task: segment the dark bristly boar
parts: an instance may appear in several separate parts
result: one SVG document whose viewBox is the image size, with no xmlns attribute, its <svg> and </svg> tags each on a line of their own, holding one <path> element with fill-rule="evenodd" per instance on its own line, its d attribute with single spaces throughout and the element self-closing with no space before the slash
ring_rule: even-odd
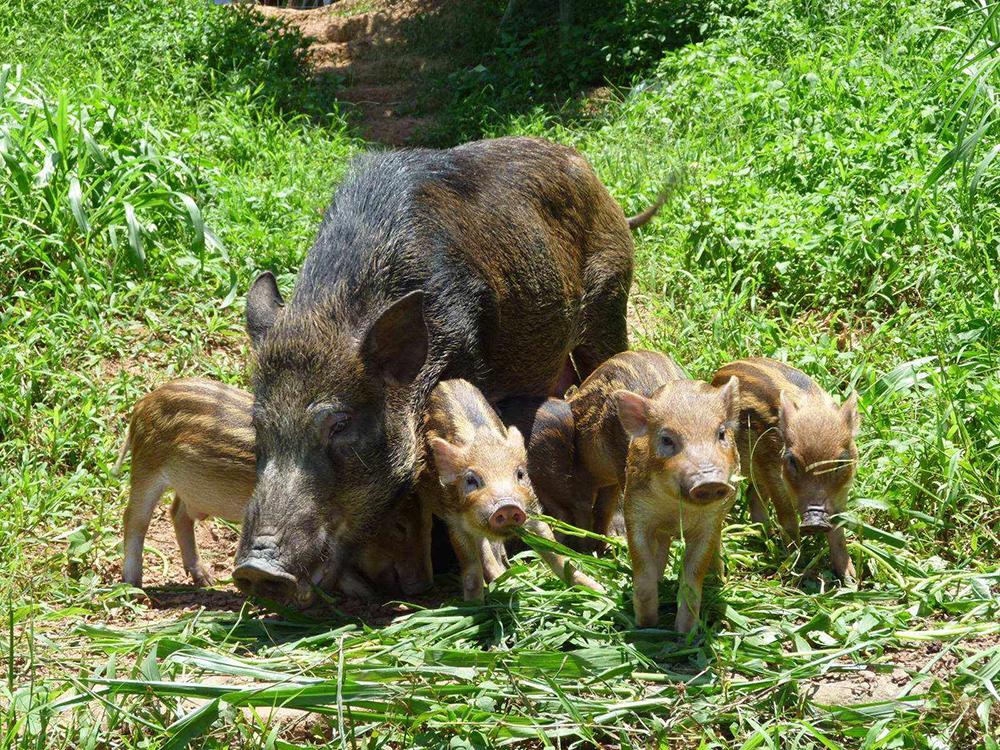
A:
<svg viewBox="0 0 1000 750">
<path fill-rule="evenodd" d="M 494 543 L 501 543 L 521 527 L 550 540 L 555 539 L 548 525 L 534 517 L 540 511 L 527 470 L 528 459 L 522 436 L 516 427 L 505 428 L 497 413 L 477 388 L 465 380 L 444 380 L 433 390 L 425 419 L 428 459 L 418 487 L 422 501 L 445 521 L 460 565 L 464 599 L 482 600 L 485 582 L 490 582 L 503 572 L 504 566 L 495 553 Z M 565 582 L 603 591 L 600 584 L 574 568 L 562 555 L 547 551 L 540 555 L 553 572 Z"/>
<path fill-rule="evenodd" d="M 255 438 L 251 421 L 252 395 L 237 388 L 213 381 L 192 378 L 173 381 L 147 394 L 135 406 L 116 472 L 131 449 L 132 457 L 130 499 L 124 516 L 125 550 L 123 581 L 139 588 L 142 584 L 142 554 L 145 537 L 154 510 L 166 489 L 173 489 L 175 497 L 170 510 L 184 566 L 196 585 L 211 585 L 213 579 L 199 558 L 194 535 L 194 521 L 216 516 L 234 522 L 241 522 L 255 483 Z M 357 567 L 335 583 L 345 594 L 365 594 L 368 579 L 388 594 L 413 594 L 428 589 L 433 583 L 429 560 L 430 520 L 415 495 L 406 499 L 400 513 L 367 543 L 358 558 Z"/>
<path fill-rule="evenodd" d="M 576 435 L 573 494 L 591 516 L 587 529 L 609 536 L 625 485 L 625 471 L 629 437 L 622 429 L 612 395 L 618 390 L 629 390 L 648 397 L 667 381 L 687 378 L 686 372 L 668 356 L 652 351 L 629 351 L 614 356 L 592 373 L 569 399 Z"/>
<path fill-rule="evenodd" d="M 687 634 L 699 620 L 704 578 L 711 567 L 720 568 L 721 530 L 733 502 L 740 461 L 734 438 L 739 405 L 739 381 L 735 378 L 718 388 L 698 380 L 670 380 L 649 397 L 625 389 L 614 394 L 620 423 L 631 438 L 628 453 L 624 505 L 625 521 L 633 573 L 635 619 L 639 627 L 654 626 L 658 620 L 658 584 L 666 566 L 672 538 L 683 537 L 685 544 L 682 579 L 678 583 L 678 608 L 674 629 Z"/>
<path fill-rule="evenodd" d="M 811 534 L 826 533 L 830 548 L 832 566 L 836 576 L 849 581 L 857 577 L 848 551 L 843 529 L 832 525 L 831 516 L 845 510 L 849 491 L 856 472 L 857 452 L 855 441 L 860 422 L 856 392 L 839 407 L 829 395 L 804 373 L 781 362 L 764 358 L 750 358 L 725 365 L 715 374 L 715 384 L 736 376 L 742 385 L 738 443 L 745 471 L 750 478 L 749 501 L 752 521 L 767 524 L 766 501 L 773 503 L 779 523 L 789 540 L 797 541 L 800 533 Z"/>
<path fill-rule="evenodd" d="M 606 358 L 627 348 L 625 312 L 632 271 L 633 245 L 626 218 L 584 159 L 574 150 L 539 139 L 503 138 L 440 151 L 414 150 L 365 155 L 338 190 L 297 279 L 294 295 L 286 306 L 270 273 L 258 277 L 247 298 L 247 321 L 257 360 L 254 379 L 258 482 L 246 518 L 234 578 L 245 591 L 293 592 L 336 573 L 343 562 L 412 489 L 422 461 L 421 417 L 431 390 L 443 377 L 471 379 L 493 402 L 512 395 L 560 395 L 578 374 L 584 377 Z"/>
</svg>

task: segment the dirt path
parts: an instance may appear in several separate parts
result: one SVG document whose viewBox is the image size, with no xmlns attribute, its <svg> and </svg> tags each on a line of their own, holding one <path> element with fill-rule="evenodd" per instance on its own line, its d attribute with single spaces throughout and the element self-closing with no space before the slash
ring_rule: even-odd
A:
<svg viewBox="0 0 1000 750">
<path fill-rule="evenodd" d="M 370 141 L 392 146 L 412 145 L 420 130 L 433 122 L 433 113 L 421 110 L 420 83 L 429 74 L 444 67 L 445 63 L 414 53 L 410 41 L 414 29 L 429 15 L 439 13 L 448 3 L 461 0 L 341 0 L 329 6 L 307 10 L 258 6 L 258 10 L 266 16 L 284 20 L 311 40 L 309 59 L 317 77 L 332 79 L 337 83 L 336 98 L 351 105 L 363 137 Z"/>
</svg>

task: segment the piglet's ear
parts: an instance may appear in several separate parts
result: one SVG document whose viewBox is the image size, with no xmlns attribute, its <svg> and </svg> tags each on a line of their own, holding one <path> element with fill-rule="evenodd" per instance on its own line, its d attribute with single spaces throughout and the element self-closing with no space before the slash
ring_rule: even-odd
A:
<svg viewBox="0 0 1000 750">
<path fill-rule="evenodd" d="M 732 376 L 726 384 L 721 387 L 720 392 L 726 414 L 728 419 L 732 420 L 738 417 L 740 409 L 740 382 L 736 376 Z"/>
<path fill-rule="evenodd" d="M 857 436 L 860 425 L 860 415 L 858 405 L 858 393 L 854 390 L 840 408 L 840 413 L 846 424 L 851 431 L 853 436 Z"/>
<path fill-rule="evenodd" d="M 373 324 L 365 336 L 361 348 L 361 354 L 365 365 L 375 370 L 390 385 L 407 385 L 415 379 L 427 358 L 429 337 L 424 315 L 424 292 L 419 290 L 405 295 L 387 307 Z"/>
<path fill-rule="evenodd" d="M 641 437 L 647 433 L 648 427 L 650 401 L 641 395 L 625 390 L 618 390 L 612 396 L 616 404 L 619 419 L 626 433 L 633 438 Z"/>
<path fill-rule="evenodd" d="M 787 438 L 791 421 L 798 408 L 797 405 L 785 391 L 781 391 L 779 401 L 780 403 L 778 416 L 779 430 L 783 438 L 787 441 Z"/>
<path fill-rule="evenodd" d="M 514 450 L 525 450 L 525 446 L 523 436 L 516 426 L 511 426 L 507 428 L 507 443 L 510 448 Z"/>
<path fill-rule="evenodd" d="M 464 468 L 464 451 L 460 448 L 437 436 L 429 438 L 429 444 L 432 452 L 440 483 L 444 485 L 453 483 Z"/>
</svg>

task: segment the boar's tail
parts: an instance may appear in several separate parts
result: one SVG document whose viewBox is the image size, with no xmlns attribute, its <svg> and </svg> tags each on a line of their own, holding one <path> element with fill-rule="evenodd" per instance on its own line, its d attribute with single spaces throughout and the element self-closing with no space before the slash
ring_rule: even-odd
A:
<svg viewBox="0 0 1000 750">
<path fill-rule="evenodd" d="M 122 466 L 131 446 L 131 427 L 128 427 L 126 433 L 125 438 L 116 461 L 112 469 L 112 475 L 117 476 L 120 472 Z"/>
<path fill-rule="evenodd" d="M 663 189 L 652 204 L 648 208 L 637 214 L 626 219 L 630 230 L 635 230 L 644 225 L 653 218 L 659 210 L 672 196 L 677 186 L 681 180 L 681 176 L 679 172 L 675 171 L 668 177 L 667 182 Z"/>
</svg>

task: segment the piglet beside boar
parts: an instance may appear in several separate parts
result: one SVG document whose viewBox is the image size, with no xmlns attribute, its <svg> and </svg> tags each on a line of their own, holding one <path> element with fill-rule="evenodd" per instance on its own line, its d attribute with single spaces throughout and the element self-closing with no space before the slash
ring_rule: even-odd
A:
<svg viewBox="0 0 1000 750">
<path fill-rule="evenodd" d="M 764 358 L 750 358 L 727 364 L 716 373 L 713 382 L 718 384 L 734 377 L 740 379 L 741 389 L 738 444 L 744 467 L 750 478 L 749 504 L 753 521 L 767 524 L 766 501 L 773 503 L 781 529 L 789 540 L 798 540 L 800 534 L 826 534 L 830 548 L 833 569 L 837 576 L 849 581 L 857 577 L 848 551 L 843 529 L 832 525 L 831 516 L 845 510 L 849 491 L 856 473 L 857 453 L 855 439 L 860 423 L 856 392 L 839 407 L 829 395 L 804 373 L 781 362 Z"/>
<path fill-rule="evenodd" d="M 540 510 L 528 473 L 528 458 L 523 439 L 517 427 L 504 427 L 497 413 L 475 386 L 465 380 L 448 380 L 440 383 L 432 393 L 426 420 L 426 430 L 429 458 L 419 485 L 421 501 L 447 523 L 450 537 L 460 565 L 464 598 L 468 600 L 482 600 L 484 582 L 490 582 L 503 572 L 502 543 L 522 527 L 546 539 L 555 540 L 548 525 L 534 517 Z M 603 592 L 601 585 L 573 567 L 562 555 L 547 551 L 540 555 L 553 572 L 565 582 Z"/>
<path fill-rule="evenodd" d="M 432 388 L 443 378 L 468 378 L 493 402 L 508 396 L 560 394 L 576 377 L 569 355 L 583 378 L 608 357 L 627 348 L 625 312 L 634 252 L 627 219 L 582 157 L 573 150 L 538 139 L 504 138 L 441 151 L 413 150 L 364 156 L 337 192 L 297 280 L 293 298 L 285 304 L 270 273 L 257 278 L 247 299 L 247 322 L 255 353 L 253 421 L 257 437 L 257 485 L 247 511 L 234 578 L 242 589 L 290 599 L 303 587 L 337 577 L 343 564 L 413 489 L 423 458 L 422 420 Z"/>
</svg>

